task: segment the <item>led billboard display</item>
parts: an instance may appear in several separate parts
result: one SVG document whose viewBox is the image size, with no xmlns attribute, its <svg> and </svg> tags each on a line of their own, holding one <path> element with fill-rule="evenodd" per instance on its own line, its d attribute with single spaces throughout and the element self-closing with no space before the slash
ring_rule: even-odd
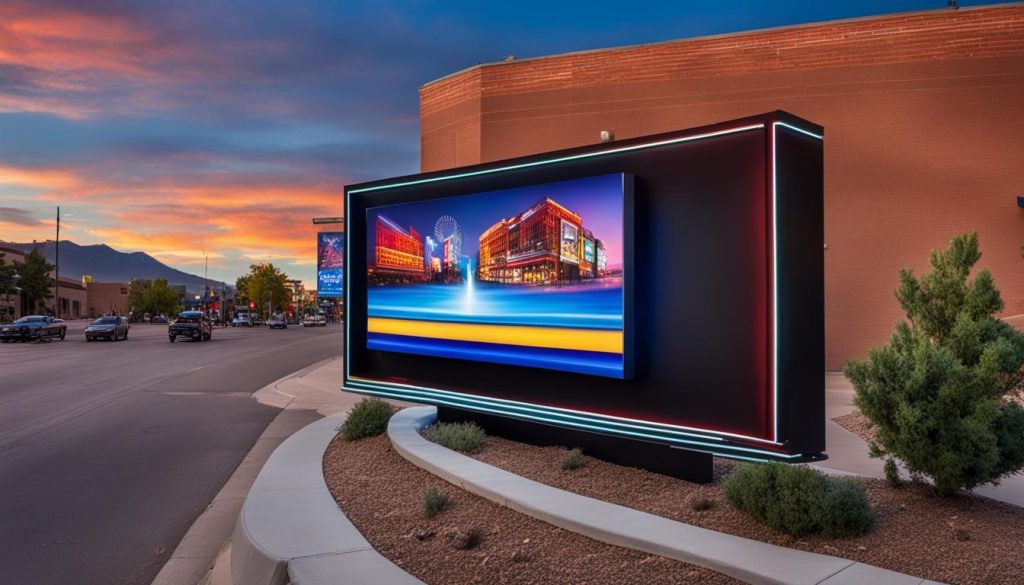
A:
<svg viewBox="0 0 1024 585">
<path fill-rule="evenodd" d="M 782 111 L 697 128 L 362 184 L 346 186 L 346 390 L 430 404 L 522 425 L 544 423 L 545 428 L 640 440 L 738 459 L 800 461 L 820 458 L 824 448 L 824 333 L 823 132 L 820 127 Z"/>
<path fill-rule="evenodd" d="M 344 232 L 322 232 L 317 234 L 317 295 L 322 298 L 342 297 L 344 285 Z"/>
<path fill-rule="evenodd" d="M 624 341 L 623 281 L 624 175 L 612 174 L 568 181 L 367 209 L 367 237 L 368 321 L 366 347 L 370 349 L 561 370 L 617 378 L 625 377 L 628 358 Z M 606 268 L 582 270 L 579 232 L 586 228 L 606 251 Z M 459 239 L 459 257 L 453 257 L 451 241 Z M 595 240 L 587 240 L 591 255 Z M 440 240 L 446 243 L 438 249 L 434 242 Z"/>
</svg>

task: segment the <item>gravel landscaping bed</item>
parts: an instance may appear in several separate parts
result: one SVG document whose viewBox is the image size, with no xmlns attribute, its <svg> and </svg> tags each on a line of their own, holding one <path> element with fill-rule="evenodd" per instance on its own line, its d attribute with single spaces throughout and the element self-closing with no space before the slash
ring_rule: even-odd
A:
<svg viewBox="0 0 1024 585">
<path fill-rule="evenodd" d="M 377 551 L 427 584 L 481 583 L 550 584 L 632 584 L 641 585 L 706 583 L 715 585 L 740 583 L 732 578 L 692 565 L 606 544 L 558 528 L 493 503 L 458 488 L 413 465 L 392 450 L 386 434 L 353 442 L 335 438 L 324 457 L 324 477 L 339 506 Z M 429 520 L 420 516 L 421 493 L 431 485 L 450 494 L 452 506 Z M 478 529 L 483 541 L 474 548 L 464 548 L 473 529 Z"/>
<path fill-rule="evenodd" d="M 867 442 L 873 441 L 875 437 L 875 426 L 869 419 L 857 410 L 848 414 L 830 419 L 845 429 L 855 434 L 862 439 Z"/>
<path fill-rule="evenodd" d="M 727 505 L 720 484 L 735 464 L 716 458 L 715 483 L 701 486 L 646 471 L 614 465 L 588 457 L 583 468 L 563 472 L 560 463 L 568 450 L 556 447 L 537 447 L 489 436 L 486 446 L 475 458 L 539 482 L 694 525 L 788 547 L 847 558 L 928 579 L 950 583 L 979 584 L 1021 584 L 1024 580 L 1024 509 L 973 495 L 947 499 L 931 496 L 925 487 L 910 485 L 897 489 L 880 480 L 861 480 L 877 516 L 874 530 L 864 537 L 834 540 L 816 536 L 795 538 L 772 531 Z"/>
</svg>

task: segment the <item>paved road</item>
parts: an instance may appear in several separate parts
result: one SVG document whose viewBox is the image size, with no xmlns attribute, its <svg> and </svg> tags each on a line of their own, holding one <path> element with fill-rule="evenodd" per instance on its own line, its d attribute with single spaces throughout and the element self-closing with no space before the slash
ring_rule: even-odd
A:
<svg viewBox="0 0 1024 585">
<path fill-rule="evenodd" d="M 304 367 L 341 353 L 341 326 L 304 329 L 217 329 L 210 342 L 168 341 L 165 326 L 135 325 L 127 341 L 86 343 L 81 335 L 83 325 L 75 324 L 65 341 L 0 344 L 0 582 L 32 584 L 149 584 L 196 517 L 213 498 L 278 411 L 251 400 L 249 395 L 268 383 Z"/>
</svg>

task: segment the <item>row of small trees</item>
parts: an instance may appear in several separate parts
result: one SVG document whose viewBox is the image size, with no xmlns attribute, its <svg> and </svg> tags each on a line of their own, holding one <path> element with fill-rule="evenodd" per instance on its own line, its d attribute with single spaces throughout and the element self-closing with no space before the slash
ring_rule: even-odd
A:
<svg viewBox="0 0 1024 585">
<path fill-rule="evenodd" d="M 52 288 L 55 282 L 50 275 L 54 268 L 36 247 L 21 262 L 6 263 L 4 259 L 5 255 L 0 252 L 0 297 L 9 304 L 11 296 L 20 291 L 25 303 L 34 309 L 40 302 L 53 298 Z M 250 272 L 236 280 L 238 304 L 252 302 L 262 317 L 270 317 L 269 313 L 285 311 L 291 299 L 287 281 L 289 277 L 271 263 L 250 265 Z M 180 309 L 180 300 L 177 293 L 164 278 L 133 280 L 129 290 L 129 305 L 136 314 L 173 315 Z"/>
</svg>

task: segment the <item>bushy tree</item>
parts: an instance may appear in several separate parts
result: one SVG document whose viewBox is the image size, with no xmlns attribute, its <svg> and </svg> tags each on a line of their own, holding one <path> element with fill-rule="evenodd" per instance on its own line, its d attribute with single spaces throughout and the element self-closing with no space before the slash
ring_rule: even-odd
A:
<svg viewBox="0 0 1024 585">
<path fill-rule="evenodd" d="M 20 262 L 14 261 L 14 272 L 19 276 L 18 285 L 30 311 L 34 311 L 40 301 L 44 301 L 53 297 L 51 290 L 54 285 L 54 279 L 49 275 L 55 267 L 47 262 L 44 255 L 39 251 L 38 247 L 34 247 L 30 253 Z"/>
<path fill-rule="evenodd" d="M 6 263 L 4 259 L 6 255 L 0 252 L 0 297 L 9 302 L 9 297 L 16 291 L 14 265 Z"/>
<path fill-rule="evenodd" d="M 129 307 L 133 314 L 133 318 L 141 319 L 144 313 L 148 312 L 145 300 L 145 293 L 152 285 L 152 280 L 148 279 L 134 279 L 130 281 L 129 292 Z"/>
<path fill-rule="evenodd" d="M 872 456 L 901 460 L 913 477 L 930 477 L 940 495 L 950 495 L 998 480 L 1024 467 L 1024 409 L 1015 399 L 1024 383 L 1024 335 L 994 316 L 1005 307 L 989 270 L 982 270 L 971 280 L 971 272 L 981 256 L 976 232 L 952 238 L 949 249 L 930 253 L 931 272 L 919 278 L 910 270 L 902 269 L 896 296 L 908 319 L 898 323 L 889 344 L 872 350 L 867 361 L 851 361 L 844 371 L 856 389 L 855 404 L 877 427 L 876 441 L 870 445 Z"/>
<path fill-rule="evenodd" d="M 180 307 L 180 299 L 178 293 L 170 287 L 166 279 L 160 278 L 154 280 L 146 289 L 143 295 L 143 302 L 145 307 L 145 311 L 153 315 L 163 314 L 166 315 L 172 315 L 177 313 Z"/>
<path fill-rule="evenodd" d="M 287 282 L 288 276 L 270 262 L 250 265 L 250 273 L 241 277 L 236 280 L 237 297 L 253 302 L 259 315 L 265 318 L 271 316 L 267 313 L 268 307 L 272 313 L 282 311 L 287 308 L 290 298 Z"/>
<path fill-rule="evenodd" d="M 11 296 L 17 291 L 16 286 L 14 266 L 6 263 L 4 259 L 5 254 L 0 253 L 0 299 L 2 299 L 5 305 L 9 304 L 11 300 Z M 0 322 L 6 321 L 12 313 L 8 313 L 9 307 L 0 307 Z"/>
</svg>

